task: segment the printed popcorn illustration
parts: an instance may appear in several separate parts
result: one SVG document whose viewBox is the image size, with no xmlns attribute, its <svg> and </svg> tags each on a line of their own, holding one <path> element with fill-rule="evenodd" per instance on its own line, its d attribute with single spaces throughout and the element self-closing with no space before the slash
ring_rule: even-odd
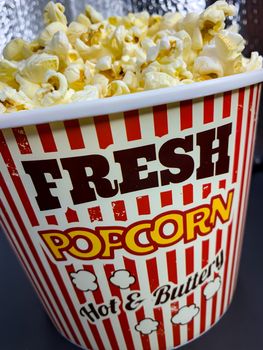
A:
<svg viewBox="0 0 263 350">
<path fill-rule="evenodd" d="M 75 273 L 71 273 L 71 276 L 73 284 L 80 290 L 83 291 L 93 291 L 97 289 L 98 287 L 97 280 L 96 276 L 88 271 L 82 270 L 80 270 Z"/>
<path fill-rule="evenodd" d="M 110 278 L 110 282 L 115 285 L 122 289 L 126 289 L 130 287 L 135 281 L 135 277 L 130 275 L 129 271 L 125 270 L 116 270 Z"/>
<path fill-rule="evenodd" d="M 222 278 L 218 277 L 213 281 L 209 282 L 206 286 L 204 290 L 204 294 L 207 300 L 210 299 L 217 293 L 221 286 L 221 279 Z"/>
<path fill-rule="evenodd" d="M 193 305 L 187 306 L 182 307 L 175 316 L 172 317 L 171 322 L 175 324 L 179 324 L 184 325 L 190 322 L 199 312 L 199 308 L 194 304 Z"/>
<path fill-rule="evenodd" d="M 143 334 L 148 335 L 157 330 L 159 324 L 160 323 L 155 320 L 150 319 L 152 318 L 147 318 L 145 319 L 140 321 L 135 327 L 135 329 Z"/>
</svg>

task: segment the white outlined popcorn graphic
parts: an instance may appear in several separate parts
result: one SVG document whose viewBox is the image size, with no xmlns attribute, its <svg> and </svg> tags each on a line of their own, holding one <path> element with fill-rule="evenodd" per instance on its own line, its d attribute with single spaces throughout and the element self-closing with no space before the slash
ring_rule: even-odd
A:
<svg viewBox="0 0 263 350">
<path fill-rule="evenodd" d="M 135 326 L 136 331 L 137 331 L 145 335 L 148 335 L 155 331 L 157 331 L 159 324 L 159 322 L 150 318 L 146 318 L 142 320 Z"/>
<path fill-rule="evenodd" d="M 122 269 L 114 271 L 114 272 L 110 278 L 110 282 L 121 289 L 126 289 L 130 287 L 135 281 L 135 277 L 131 275 L 129 271 Z"/>
<path fill-rule="evenodd" d="M 78 271 L 70 274 L 70 275 L 72 279 L 72 282 L 76 287 L 78 289 L 85 292 L 91 291 L 95 291 L 98 287 L 97 280 L 96 276 L 92 273 L 88 271 L 84 270 L 80 270 Z"/>
<path fill-rule="evenodd" d="M 207 300 L 211 299 L 218 291 L 220 289 L 221 285 L 221 279 L 218 275 L 218 277 L 216 277 L 214 281 L 209 282 L 204 289 L 203 293 L 206 299 Z"/>
<path fill-rule="evenodd" d="M 179 324 L 184 325 L 190 322 L 199 312 L 199 308 L 194 304 L 188 306 L 187 305 L 179 309 L 178 313 L 172 317 L 171 322 L 175 324 Z"/>
</svg>

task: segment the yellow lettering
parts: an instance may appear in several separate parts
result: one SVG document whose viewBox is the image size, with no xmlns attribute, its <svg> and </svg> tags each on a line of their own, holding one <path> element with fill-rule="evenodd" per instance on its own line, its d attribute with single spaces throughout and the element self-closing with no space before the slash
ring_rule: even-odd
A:
<svg viewBox="0 0 263 350">
<path fill-rule="evenodd" d="M 211 215 L 210 220 L 211 225 L 214 227 L 216 222 L 217 217 L 219 217 L 222 223 L 223 223 L 227 222 L 230 218 L 232 205 L 234 192 L 232 189 L 228 194 L 226 203 L 221 196 L 216 197 L 212 199 L 212 211 Z"/>
<path fill-rule="evenodd" d="M 174 213 L 171 214 L 163 215 L 157 219 L 155 221 L 154 225 L 154 229 L 151 233 L 151 238 L 152 238 L 154 242 L 161 246 L 169 246 L 174 244 L 179 241 L 182 237 L 184 233 L 183 216 L 182 214 Z M 172 233 L 168 235 L 164 233 L 164 228 L 166 224 L 168 224 L 169 223 L 173 225 L 173 231 Z"/>
<path fill-rule="evenodd" d="M 148 230 L 150 229 L 151 225 L 150 223 L 139 223 L 128 230 L 125 237 L 125 243 L 126 245 L 128 250 L 133 253 L 140 255 L 148 254 L 154 251 L 155 249 L 153 245 L 149 243 L 150 244 L 143 244 L 140 240 L 140 236 Z"/>
<path fill-rule="evenodd" d="M 211 227 L 209 224 L 209 219 L 211 212 L 211 210 L 207 207 L 202 207 L 195 210 L 192 210 L 186 213 L 186 235 L 185 240 L 188 242 L 193 240 L 196 239 L 197 234 L 205 235 L 211 232 Z"/>
<path fill-rule="evenodd" d="M 68 251 L 70 254 L 77 258 L 84 259 L 89 259 L 97 257 L 101 251 L 102 245 L 100 238 L 95 235 L 94 232 L 87 230 L 76 230 L 69 233 L 68 234 L 73 242 L 72 246 Z M 79 239 L 83 239 L 88 243 L 88 247 L 86 251 L 80 250 L 80 249 L 77 245 L 77 240 Z"/>
<path fill-rule="evenodd" d="M 63 253 L 69 246 L 70 245 L 70 241 L 66 234 L 62 233 L 54 232 L 44 232 L 40 234 L 46 245 L 56 260 L 63 260 L 65 259 L 65 255 Z"/>
<path fill-rule="evenodd" d="M 102 257 L 106 258 L 113 257 L 114 255 L 114 250 L 122 248 L 122 241 L 121 241 L 124 230 L 122 229 L 117 229 L 113 228 L 111 229 L 100 229 L 99 232 L 103 240 L 105 247 L 104 246 L 104 251 L 102 255 Z"/>
</svg>

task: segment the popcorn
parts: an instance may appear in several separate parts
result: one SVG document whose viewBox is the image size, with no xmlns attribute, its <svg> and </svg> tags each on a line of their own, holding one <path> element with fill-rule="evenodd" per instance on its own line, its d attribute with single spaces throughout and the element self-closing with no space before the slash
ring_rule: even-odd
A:
<svg viewBox="0 0 263 350">
<path fill-rule="evenodd" d="M 19 85 L 19 91 L 23 92 L 28 98 L 33 99 L 37 91 L 40 87 L 40 85 L 38 84 L 36 84 L 24 78 L 19 74 L 16 74 L 15 78 L 17 82 Z"/>
<path fill-rule="evenodd" d="M 110 83 L 108 87 L 108 91 L 107 96 L 117 96 L 125 94 L 128 94 L 130 91 L 128 87 L 124 81 L 119 80 L 115 80 Z"/>
<path fill-rule="evenodd" d="M 173 77 L 166 73 L 160 72 L 147 72 L 144 76 L 145 85 L 144 86 L 146 90 L 156 89 L 161 88 L 174 86 L 179 84 L 179 80 Z"/>
<path fill-rule="evenodd" d="M 97 87 L 99 91 L 100 97 L 105 97 L 107 95 L 108 89 L 109 79 L 105 76 L 102 74 L 95 74 L 93 78 L 93 84 Z"/>
<path fill-rule="evenodd" d="M 16 64 L 9 61 L 5 59 L 4 59 L 0 61 L 0 82 L 10 85 L 11 87 L 15 87 L 16 85 L 15 79 L 15 75 L 18 70 L 18 68 Z"/>
<path fill-rule="evenodd" d="M 76 40 L 80 38 L 81 35 L 87 32 L 87 29 L 85 25 L 81 23 L 77 22 L 71 22 L 69 26 L 66 33 L 69 40 L 72 45 L 75 44 Z"/>
<path fill-rule="evenodd" d="M 67 26 L 64 24 L 60 22 L 52 22 L 42 31 L 39 37 L 39 43 L 43 46 L 45 47 L 53 37 L 55 33 L 61 31 L 66 32 L 67 30 Z"/>
<path fill-rule="evenodd" d="M 28 110 L 33 108 L 33 105 L 30 100 L 22 91 L 19 92 L 14 89 L 7 86 L 0 90 L 0 97 L 1 109 L 5 111 L 6 112 L 10 112 L 22 110 Z"/>
<path fill-rule="evenodd" d="M 66 79 L 64 75 L 60 73 L 53 70 L 48 70 L 45 75 L 44 79 L 44 83 L 42 84 L 42 88 L 39 89 L 36 93 L 37 98 L 40 102 L 41 105 L 46 106 L 52 105 L 58 103 L 58 101 L 64 101 L 64 99 L 68 89 L 68 84 Z M 70 90 L 70 94 L 74 93 Z"/>
<path fill-rule="evenodd" d="M 44 10 L 44 22 L 45 24 L 49 24 L 53 22 L 60 22 L 65 25 L 67 24 L 67 19 L 65 15 L 64 14 L 65 10 L 64 6 L 60 3 L 57 3 L 49 2 L 46 6 Z"/>
<path fill-rule="evenodd" d="M 235 15 L 236 11 L 236 9 L 234 5 L 230 5 L 225 1 L 217 1 L 212 5 L 207 8 L 201 15 L 199 21 L 199 25 L 200 29 L 204 32 L 206 38 L 207 36 L 212 36 L 217 33 L 225 27 L 225 22 L 226 16 L 231 16 Z"/>
<path fill-rule="evenodd" d="M 19 61 L 27 58 L 30 57 L 33 53 L 30 47 L 30 44 L 26 42 L 22 39 L 20 38 L 16 38 L 18 39 L 11 40 L 6 46 L 3 51 L 3 55 L 6 60 L 10 60 Z"/>
<path fill-rule="evenodd" d="M 83 89 L 83 90 L 76 92 L 72 97 L 72 101 L 74 102 L 85 101 L 99 98 L 99 90 L 98 86 L 88 85 L 86 85 Z"/>
<path fill-rule="evenodd" d="M 114 16 L 105 19 L 93 6 L 87 5 L 84 13 L 79 14 L 75 21 L 68 25 L 64 5 L 50 1 L 44 9 L 44 22 L 46 26 L 37 39 L 29 43 L 19 38 L 11 40 L 6 46 L 3 52 L 3 57 L 0 61 L 0 113 L 9 112 L 64 103 L 104 98 L 143 91 L 199 82 L 229 75 L 247 72 L 262 68 L 262 57 L 254 51 L 248 59 L 242 55 L 245 45 L 244 39 L 238 32 L 238 26 L 235 24 L 225 29 L 226 17 L 235 15 L 235 7 L 222 0 L 218 0 L 200 14 L 194 13 L 183 14 L 176 12 L 168 12 L 163 16 L 155 14 L 151 15 L 147 12 L 131 13 L 124 17 Z"/>
<path fill-rule="evenodd" d="M 112 65 L 112 60 L 111 56 L 104 56 L 100 58 L 97 61 L 96 65 L 96 69 L 100 71 L 105 71 L 111 69 Z"/>
<path fill-rule="evenodd" d="M 21 70 L 21 75 L 25 78 L 35 83 L 39 83 L 43 82 L 47 71 L 51 69 L 57 71 L 59 67 L 59 60 L 57 56 L 48 54 L 46 53 L 42 53 L 38 54 L 34 54 L 28 59 L 24 62 L 24 66 Z"/>
<path fill-rule="evenodd" d="M 48 44 L 47 47 L 47 51 L 49 51 L 49 52 L 57 55 L 58 57 L 63 59 L 63 58 L 67 57 L 67 55 L 72 48 L 72 47 L 67 36 L 65 32 L 61 31 L 57 31 L 59 32 L 56 32 L 51 40 Z"/>
<path fill-rule="evenodd" d="M 98 23 L 103 21 L 103 16 L 92 7 L 93 6 L 87 5 L 85 9 L 85 13 L 88 18 L 90 19 L 91 23 Z"/>
</svg>

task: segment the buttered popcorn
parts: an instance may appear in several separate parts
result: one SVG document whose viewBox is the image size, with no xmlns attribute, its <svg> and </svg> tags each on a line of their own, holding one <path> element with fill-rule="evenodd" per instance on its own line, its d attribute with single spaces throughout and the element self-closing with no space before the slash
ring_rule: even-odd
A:
<svg viewBox="0 0 263 350">
<path fill-rule="evenodd" d="M 44 10 L 44 18 L 45 28 L 33 42 L 27 42 L 22 39 L 15 39 L 8 43 L 3 51 L 3 57 L 0 61 L 0 113 L 10 112 L 65 103 L 117 96 L 141 91 L 182 85 L 255 70 L 262 68 L 262 58 L 257 52 L 253 52 L 250 58 L 245 58 L 242 54 L 246 43 L 234 26 L 226 28 L 225 23 L 226 17 L 235 15 L 235 7 L 224 1 L 217 1 L 200 14 L 190 12 L 184 16 L 179 13 L 168 13 L 163 16 L 157 15 L 150 15 L 146 12 L 131 13 L 124 17 L 113 16 L 106 19 L 90 5 L 86 6 L 85 12 L 79 15 L 76 20 L 68 24 L 64 6 L 59 3 L 48 2 Z"/>
</svg>

